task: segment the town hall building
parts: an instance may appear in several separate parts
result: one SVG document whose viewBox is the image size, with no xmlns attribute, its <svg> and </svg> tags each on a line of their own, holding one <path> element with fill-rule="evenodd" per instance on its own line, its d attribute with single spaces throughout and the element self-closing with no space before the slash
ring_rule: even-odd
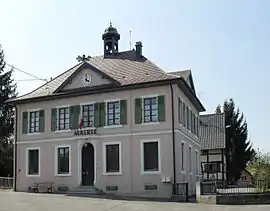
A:
<svg viewBox="0 0 270 211">
<path fill-rule="evenodd" d="M 16 109 L 14 179 L 16 191 L 27 191 L 33 184 L 46 183 L 53 183 L 54 190 L 58 191 L 62 187 L 66 187 L 68 191 L 86 186 L 95 188 L 105 193 L 110 192 L 138 196 L 171 197 L 178 184 L 187 183 L 189 195 L 195 194 L 195 182 L 199 179 L 200 169 L 199 113 L 205 110 L 196 94 L 191 71 L 166 72 L 144 56 L 141 42 L 137 42 L 134 50 L 119 52 L 120 33 L 111 24 L 105 31 L 102 37 L 104 44 L 104 53 L 100 56 L 89 57 L 83 56 L 79 58 L 80 62 L 73 67 L 54 78 L 45 84 L 29 93 L 11 100 L 10 103 L 14 104 Z"/>
</svg>

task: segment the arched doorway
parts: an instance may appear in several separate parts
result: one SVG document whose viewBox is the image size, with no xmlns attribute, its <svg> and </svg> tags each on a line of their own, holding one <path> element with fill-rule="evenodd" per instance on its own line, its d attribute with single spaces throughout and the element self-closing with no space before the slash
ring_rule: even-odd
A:
<svg viewBox="0 0 270 211">
<path fill-rule="evenodd" d="M 93 185 L 94 181 L 94 170 L 95 172 L 94 165 L 94 161 L 95 163 L 94 156 L 94 148 L 92 144 L 90 143 L 86 143 L 88 144 L 84 144 L 82 148 L 82 185 L 87 186 Z"/>
</svg>

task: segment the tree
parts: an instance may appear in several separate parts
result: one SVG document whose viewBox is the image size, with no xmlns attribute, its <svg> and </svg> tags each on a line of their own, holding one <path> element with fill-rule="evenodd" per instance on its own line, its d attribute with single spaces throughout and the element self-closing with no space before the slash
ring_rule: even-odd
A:
<svg viewBox="0 0 270 211">
<path fill-rule="evenodd" d="M 262 181 L 268 181 L 268 184 L 270 184 L 270 153 L 264 153 L 260 151 L 258 151 L 257 153 L 256 151 L 256 156 L 254 158 L 250 163 L 247 168 L 250 173 L 252 174 L 254 179 Z"/>
<path fill-rule="evenodd" d="M 218 114 L 221 114 L 222 113 L 221 109 L 221 105 L 219 103 L 216 108 L 216 111 L 214 111 Z"/>
<path fill-rule="evenodd" d="M 13 71 L 12 69 L 7 71 L 5 69 L 4 53 L 2 48 L 0 44 L 0 176 L 6 176 L 14 174 L 12 168 L 13 162 L 13 141 L 14 119 L 14 107 L 10 104 L 5 102 L 8 100 L 16 96 L 16 85 L 11 77 Z"/>
<path fill-rule="evenodd" d="M 225 115 L 226 135 L 226 160 L 227 180 L 232 183 L 235 183 L 239 179 L 242 170 L 246 168 L 247 164 L 253 159 L 256 153 L 252 146 L 251 142 L 247 139 L 248 135 L 247 123 L 242 112 L 241 114 L 238 107 L 236 110 L 234 100 L 230 99 L 224 102 L 223 111 Z M 218 114 L 220 110 L 221 112 L 221 107 L 222 106 L 218 105 L 216 111 Z"/>
</svg>

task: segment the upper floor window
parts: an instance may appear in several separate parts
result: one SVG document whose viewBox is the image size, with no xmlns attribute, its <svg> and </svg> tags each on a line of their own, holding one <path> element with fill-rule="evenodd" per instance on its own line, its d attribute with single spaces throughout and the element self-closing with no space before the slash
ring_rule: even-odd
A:
<svg viewBox="0 0 270 211">
<path fill-rule="evenodd" d="M 181 170 L 184 171 L 185 171 L 185 148 L 184 150 L 185 146 L 184 142 L 181 142 Z"/>
<path fill-rule="evenodd" d="M 153 97 L 149 98 L 145 98 L 143 102 L 144 114 L 144 121 L 145 123 L 152 122 L 156 122 L 158 121 L 157 116 L 158 118 L 158 113 L 157 106 L 158 108 L 157 101 L 157 97 Z"/>
<path fill-rule="evenodd" d="M 32 111 L 34 112 L 29 112 L 29 133 L 41 132 L 39 131 L 40 127 L 39 126 L 40 124 L 39 111 Z"/>
<path fill-rule="evenodd" d="M 69 107 L 65 107 L 63 108 L 59 108 L 58 112 L 59 122 L 58 121 L 59 128 L 58 126 L 59 130 L 67 130 L 69 129 L 70 121 Z"/>
<path fill-rule="evenodd" d="M 139 98 L 135 99 L 135 124 L 146 123 L 157 122 L 161 122 L 165 121 L 165 96 L 163 95 L 159 95 L 161 96 L 152 96 Z"/>
<path fill-rule="evenodd" d="M 22 117 L 22 133 L 25 134 L 29 133 L 33 134 L 35 133 L 44 132 L 45 128 L 44 122 L 45 122 L 44 110 L 36 109 L 34 110 L 32 110 L 23 112 Z"/>
<path fill-rule="evenodd" d="M 91 105 L 84 105 L 82 106 L 83 118 L 83 123 L 84 127 L 94 127 L 94 104 L 89 104 Z"/>
<path fill-rule="evenodd" d="M 108 126 L 113 125 L 120 125 L 120 102 L 118 101 L 114 101 L 112 102 L 108 102 L 107 105 L 107 124 Z"/>
</svg>

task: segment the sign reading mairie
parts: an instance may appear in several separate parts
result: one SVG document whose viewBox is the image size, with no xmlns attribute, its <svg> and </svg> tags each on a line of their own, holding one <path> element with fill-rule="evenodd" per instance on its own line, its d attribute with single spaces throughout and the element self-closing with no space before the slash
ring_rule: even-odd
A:
<svg viewBox="0 0 270 211">
<path fill-rule="evenodd" d="M 79 129 L 74 131 L 74 136 L 79 136 L 92 135 L 96 134 L 96 129 Z"/>
</svg>

